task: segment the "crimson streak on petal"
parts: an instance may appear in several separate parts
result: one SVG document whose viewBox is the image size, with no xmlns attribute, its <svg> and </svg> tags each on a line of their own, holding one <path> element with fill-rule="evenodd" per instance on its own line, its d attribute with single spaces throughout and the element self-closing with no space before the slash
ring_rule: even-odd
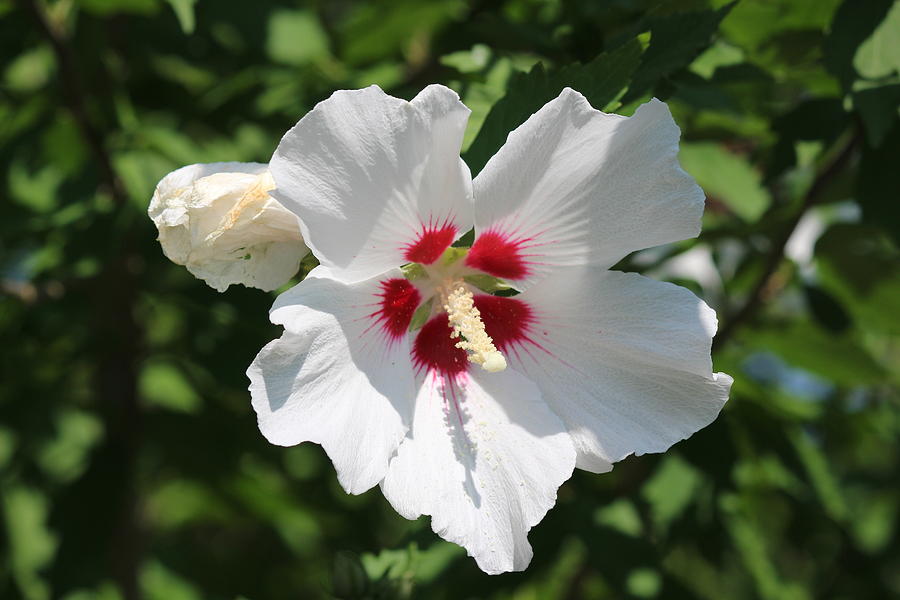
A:
<svg viewBox="0 0 900 600">
<path fill-rule="evenodd" d="M 436 373 L 443 376 L 460 374 L 466 371 L 468 367 L 468 360 L 466 352 L 462 349 L 455 346 L 458 340 L 449 338 L 452 330 L 446 313 L 441 313 L 429 320 L 422 328 L 417 335 L 412 350 L 412 359 L 417 369 Z"/>
<path fill-rule="evenodd" d="M 421 295 L 418 289 L 406 279 L 395 278 L 386 280 L 380 283 L 382 291 L 378 295 L 381 299 L 379 303 L 380 309 L 368 316 L 374 317 L 392 340 L 397 340 L 406 334 L 413 316 L 421 301 Z"/>
<path fill-rule="evenodd" d="M 454 240 L 457 232 L 455 226 L 446 222 L 436 225 L 431 223 L 424 225 L 416 240 L 404 247 L 404 256 L 408 261 L 423 264 L 432 264 L 438 259 Z"/>
<path fill-rule="evenodd" d="M 467 266 L 481 270 L 496 277 L 515 280 L 522 279 L 528 275 L 530 270 L 522 252 L 523 246 L 527 240 L 512 240 L 507 236 L 496 231 L 488 230 L 478 236 L 466 257 L 465 262 Z"/>
<path fill-rule="evenodd" d="M 515 298 L 486 295 L 475 295 L 474 300 L 475 306 L 479 311 L 487 333 L 501 352 L 508 352 L 524 342 L 528 342 L 538 345 L 529 337 L 531 326 L 536 322 L 531 308 L 524 302 Z"/>
</svg>

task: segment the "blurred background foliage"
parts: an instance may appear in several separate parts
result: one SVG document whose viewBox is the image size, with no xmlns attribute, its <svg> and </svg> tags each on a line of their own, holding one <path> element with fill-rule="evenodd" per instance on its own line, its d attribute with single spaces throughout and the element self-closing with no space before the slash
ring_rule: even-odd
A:
<svg viewBox="0 0 900 600">
<path fill-rule="evenodd" d="M 391 598 L 573 599 L 578 598 L 881 599 L 900 595 L 900 399 L 900 259 L 900 3 L 889 0 L 605 0 L 314 0 L 309 2 L 197 0 L 0 0 L 0 278 L 0 597 L 27 600 Z M 461 549 L 437 539 L 425 518 L 412 523 L 396 515 L 377 490 L 347 497 L 319 446 L 272 447 L 260 437 L 249 405 L 245 367 L 278 330 L 266 321 L 273 295 L 238 287 L 220 295 L 163 258 L 145 208 L 160 177 L 183 164 L 224 160 L 267 161 L 283 132 L 332 90 L 376 84 L 407 99 L 433 81 L 451 85 L 473 111 L 464 156 L 475 174 L 515 126 L 567 84 L 585 93 L 596 107 L 627 114 L 652 95 L 667 100 L 683 132 L 682 162 L 708 193 L 703 236 L 696 240 L 637 253 L 619 266 L 689 286 L 717 309 L 720 319 L 714 366 L 736 377 L 732 397 L 718 421 L 664 455 L 629 458 L 605 476 L 577 472 L 560 490 L 558 504 L 531 534 L 536 556 L 526 573 L 487 577 Z"/>
</svg>

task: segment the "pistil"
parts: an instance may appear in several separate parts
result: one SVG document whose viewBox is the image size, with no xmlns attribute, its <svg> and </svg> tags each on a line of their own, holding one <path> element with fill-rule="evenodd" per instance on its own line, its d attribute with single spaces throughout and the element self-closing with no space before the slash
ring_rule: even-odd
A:
<svg viewBox="0 0 900 600">
<path fill-rule="evenodd" d="M 504 370 L 507 365 L 504 355 L 495 347 L 492 339 L 487 333 L 479 311 L 474 304 L 474 296 L 459 279 L 447 285 L 442 293 L 443 307 L 447 313 L 452 329 L 451 338 L 461 338 L 455 346 L 466 351 L 469 361 L 479 365 L 488 372 L 498 372 Z"/>
</svg>

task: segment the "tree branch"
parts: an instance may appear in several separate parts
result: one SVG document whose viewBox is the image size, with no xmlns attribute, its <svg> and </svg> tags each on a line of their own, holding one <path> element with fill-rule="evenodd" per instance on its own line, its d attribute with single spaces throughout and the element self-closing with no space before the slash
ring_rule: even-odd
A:
<svg viewBox="0 0 900 600">
<path fill-rule="evenodd" d="M 67 105 L 101 172 L 102 179 L 117 204 L 124 204 L 126 200 L 124 188 L 113 167 L 112 162 L 105 148 L 103 137 L 90 120 L 87 108 L 86 97 L 79 78 L 74 56 L 64 35 L 50 22 L 44 9 L 34 0 L 19 0 L 19 3 L 51 46 L 60 73 Z"/>
<path fill-rule="evenodd" d="M 743 305 L 727 319 L 713 341 L 713 350 L 719 350 L 732 338 L 737 329 L 752 318 L 765 302 L 766 291 L 783 260 L 786 246 L 798 224 L 807 211 L 817 203 L 826 187 L 845 166 L 852 156 L 859 140 L 858 133 L 854 132 L 843 148 L 820 172 L 804 196 L 799 208 L 784 227 L 774 238 L 770 249 L 765 258 L 762 272 Z"/>
<path fill-rule="evenodd" d="M 116 461 L 117 485 L 122 495 L 111 502 L 109 518 L 115 521 L 114 530 L 107 558 L 124 600 L 140 600 L 139 576 L 141 563 L 141 535 L 136 470 L 141 441 L 142 418 L 137 386 L 137 365 L 141 350 L 142 331 L 133 313 L 137 292 L 134 270 L 129 267 L 129 258 L 133 250 L 134 238 L 126 231 L 115 259 L 108 261 L 89 289 L 92 299 L 95 340 L 100 340 L 94 387 L 107 434 L 105 443 L 109 454 Z M 74 54 L 65 35 L 57 29 L 47 16 L 43 3 L 38 0 L 18 0 L 52 48 L 62 83 L 67 108 L 72 115 L 99 169 L 101 187 L 106 187 L 120 210 L 128 210 L 128 197 L 105 146 L 104 136 L 91 120 L 88 110 L 88 97 L 81 82 Z"/>
</svg>

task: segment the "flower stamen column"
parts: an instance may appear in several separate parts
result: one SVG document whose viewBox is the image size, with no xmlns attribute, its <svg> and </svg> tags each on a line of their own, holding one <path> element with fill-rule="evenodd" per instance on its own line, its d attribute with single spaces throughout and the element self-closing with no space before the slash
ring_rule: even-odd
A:
<svg viewBox="0 0 900 600">
<path fill-rule="evenodd" d="M 449 321 L 453 329 L 450 338 L 463 338 L 456 343 L 456 347 L 465 350 L 469 361 L 480 365 L 486 372 L 498 372 L 504 370 L 507 365 L 505 358 L 502 353 L 497 350 L 492 339 L 486 332 L 484 323 L 480 317 L 480 311 L 474 306 L 474 296 L 460 280 L 450 282 L 442 292 L 443 308 L 447 312 Z"/>
</svg>

